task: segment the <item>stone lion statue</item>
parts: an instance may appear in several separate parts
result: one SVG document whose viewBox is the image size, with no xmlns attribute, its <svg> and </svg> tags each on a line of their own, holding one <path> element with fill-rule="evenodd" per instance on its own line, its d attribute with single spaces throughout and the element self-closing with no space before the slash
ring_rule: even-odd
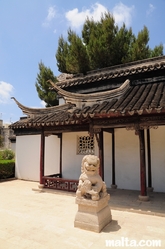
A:
<svg viewBox="0 0 165 249">
<path fill-rule="evenodd" d="M 89 199 L 95 200 L 99 200 L 102 196 L 103 197 L 107 195 L 106 185 L 104 181 L 103 183 L 101 176 L 100 178 L 99 171 L 100 161 L 98 157 L 94 155 L 87 155 L 82 159 L 81 172 L 82 174 L 80 175 L 79 180 L 78 188 L 76 192 L 76 196 L 79 197 L 83 197 Z"/>
</svg>

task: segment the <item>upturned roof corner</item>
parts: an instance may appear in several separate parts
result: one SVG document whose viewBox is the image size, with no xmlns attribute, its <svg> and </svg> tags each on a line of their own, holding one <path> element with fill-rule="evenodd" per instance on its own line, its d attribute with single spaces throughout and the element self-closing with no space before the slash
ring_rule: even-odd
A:
<svg viewBox="0 0 165 249">
<path fill-rule="evenodd" d="M 78 107 L 80 108 L 81 107 L 85 105 L 83 104 L 90 106 L 97 102 L 97 103 L 101 103 L 104 101 L 109 100 L 114 98 L 118 98 L 117 99 L 127 91 L 130 86 L 130 80 L 127 79 L 121 86 L 115 89 L 94 93 L 82 94 L 84 93 L 75 93 L 64 90 L 58 86 L 53 82 L 50 80 L 46 81 L 48 82 L 52 85 L 53 89 L 57 92 L 57 94 L 65 99 L 66 103 L 69 103 L 74 104 Z"/>
<path fill-rule="evenodd" d="M 21 104 L 15 97 L 11 97 L 11 99 L 13 99 L 21 110 L 22 110 L 23 113 L 27 115 L 27 116 L 32 118 L 39 115 L 50 114 L 54 113 L 54 114 L 58 113 L 62 111 L 65 111 L 74 106 L 73 104 L 67 103 L 69 104 L 65 104 L 58 106 L 54 106 L 46 108 L 30 108 Z"/>
</svg>

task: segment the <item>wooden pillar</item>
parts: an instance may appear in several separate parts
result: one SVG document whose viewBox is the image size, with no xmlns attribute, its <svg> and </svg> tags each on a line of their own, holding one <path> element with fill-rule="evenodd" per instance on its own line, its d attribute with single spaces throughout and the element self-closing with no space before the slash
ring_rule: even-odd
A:
<svg viewBox="0 0 165 249">
<path fill-rule="evenodd" d="M 140 200 L 144 201 L 148 201 L 149 199 L 148 195 L 147 197 L 146 181 L 146 170 L 145 153 L 145 145 L 144 134 L 144 130 L 140 130 L 139 128 L 138 133 L 139 137 L 140 153 L 140 181 L 141 191 L 141 195 L 139 197 Z"/>
<path fill-rule="evenodd" d="M 104 153 L 103 138 L 103 131 L 102 129 L 99 133 L 99 144 L 98 142 L 99 148 L 99 152 L 100 166 L 100 175 L 104 181 Z"/>
<path fill-rule="evenodd" d="M 148 165 L 148 189 L 153 190 L 152 185 L 152 178 L 151 163 L 151 154 L 150 139 L 150 131 L 151 130 L 147 129 L 147 151 Z"/>
<path fill-rule="evenodd" d="M 59 164 L 60 168 L 60 176 L 62 179 L 62 132 L 59 136 L 60 140 L 60 166 Z"/>
<path fill-rule="evenodd" d="M 117 188 L 116 182 L 115 171 L 115 139 L 114 128 L 112 131 L 112 181 L 111 188 Z"/>
<path fill-rule="evenodd" d="M 44 165 L 45 151 L 45 140 L 44 129 L 42 129 L 41 133 L 41 137 L 40 152 L 40 184 L 43 184 L 43 180 L 42 178 L 44 175 Z"/>
</svg>

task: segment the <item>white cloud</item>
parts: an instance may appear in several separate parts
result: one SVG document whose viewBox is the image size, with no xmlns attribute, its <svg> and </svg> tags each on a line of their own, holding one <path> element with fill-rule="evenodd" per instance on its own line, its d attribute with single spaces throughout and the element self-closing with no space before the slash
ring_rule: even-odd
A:
<svg viewBox="0 0 165 249">
<path fill-rule="evenodd" d="M 85 21 L 87 17 L 92 18 L 96 21 L 100 20 L 101 14 L 107 12 L 107 8 L 104 6 L 98 3 L 94 3 L 96 4 L 92 5 L 90 9 L 83 9 L 85 10 L 78 12 L 80 11 L 76 8 L 67 12 L 66 12 L 65 16 L 68 21 L 69 21 L 69 25 L 73 28 L 79 28 Z"/>
<path fill-rule="evenodd" d="M 12 85 L 3 81 L 0 81 L 0 103 L 7 103 L 11 96 L 11 92 L 12 93 L 14 88 L 13 87 Z"/>
<path fill-rule="evenodd" d="M 45 108 L 46 106 L 46 102 L 43 100 L 40 101 L 40 107 L 39 105 L 35 106 L 31 106 L 31 108 L 38 108 L 36 109 L 41 108 Z"/>
<path fill-rule="evenodd" d="M 47 27 L 49 26 L 51 21 L 55 18 L 56 14 L 55 6 L 52 6 L 48 8 L 48 12 L 47 17 L 46 16 L 44 23 L 43 21 L 42 26 Z"/>
<path fill-rule="evenodd" d="M 50 7 L 49 6 L 48 13 L 47 18 L 45 18 L 49 21 L 50 21 L 54 18 L 56 13 L 55 8 L 54 6 Z"/>
<path fill-rule="evenodd" d="M 132 17 L 134 10 L 134 6 L 130 7 L 127 6 L 120 2 L 119 4 L 118 4 L 113 8 L 112 13 L 115 19 L 115 21 L 120 27 L 124 22 L 126 26 L 130 26 L 132 21 Z"/>
<path fill-rule="evenodd" d="M 40 103 L 42 107 L 45 107 L 46 106 L 46 102 L 42 100 Z"/>
<path fill-rule="evenodd" d="M 151 4 L 149 4 L 149 8 L 146 13 L 148 14 L 146 15 L 149 15 L 154 11 L 155 7 Z"/>
</svg>

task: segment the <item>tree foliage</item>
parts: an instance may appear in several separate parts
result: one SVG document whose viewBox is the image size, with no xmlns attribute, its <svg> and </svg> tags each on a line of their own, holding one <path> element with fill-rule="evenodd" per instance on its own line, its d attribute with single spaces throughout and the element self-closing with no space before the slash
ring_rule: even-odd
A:
<svg viewBox="0 0 165 249">
<path fill-rule="evenodd" d="M 70 28 L 68 31 L 68 42 L 66 42 L 62 36 L 59 39 L 58 47 L 56 55 L 58 70 L 64 73 L 74 73 L 81 72 L 85 73 L 89 68 L 88 67 L 89 64 L 87 52 L 86 48 L 83 43 L 81 38 L 73 31 Z"/>
<path fill-rule="evenodd" d="M 119 28 L 115 23 L 113 16 L 108 12 L 103 14 L 99 22 L 92 19 L 87 18 L 85 22 L 80 36 L 70 29 L 68 31 L 67 41 L 61 36 L 58 42 L 58 48 L 56 54 L 57 64 L 59 72 L 68 73 L 85 73 L 89 70 L 98 69 L 119 64 L 153 57 L 163 55 L 163 46 L 162 44 L 155 46 L 152 50 L 149 46 L 149 31 L 145 25 L 142 30 L 136 36 L 133 32 L 131 28 L 128 29 L 124 24 Z"/>
<path fill-rule="evenodd" d="M 149 32 L 146 26 L 136 35 L 133 32 L 131 28 L 127 28 L 125 24 L 120 27 L 116 24 L 114 19 L 110 12 L 105 12 L 101 17 L 100 21 L 95 21 L 92 19 L 87 18 L 82 29 L 81 36 L 77 35 L 73 30 L 69 29 L 67 33 L 67 40 L 61 35 L 58 41 L 58 47 L 56 53 L 57 66 L 59 71 L 63 73 L 73 73 L 71 74 L 81 73 L 86 74 L 87 71 L 111 66 L 144 59 L 163 55 L 163 44 L 157 45 L 152 49 L 149 46 Z M 53 82 L 57 82 L 57 79 L 50 68 L 46 67 L 41 61 L 39 64 L 39 72 L 37 76 L 35 85 L 38 93 L 38 96 L 47 103 L 47 107 L 57 105 L 58 103 L 57 97 L 55 92 L 49 91 L 50 84 L 46 81 L 51 79 Z"/>
<path fill-rule="evenodd" d="M 57 61 L 57 65 L 60 72 L 66 72 L 66 59 L 68 52 L 68 45 L 66 41 L 64 40 L 63 36 L 60 36 L 58 43 L 57 56 L 56 54 Z"/>
<path fill-rule="evenodd" d="M 58 101 L 56 92 L 50 91 L 50 83 L 46 82 L 51 79 L 53 82 L 57 82 L 57 78 L 54 75 L 52 70 L 44 65 L 42 61 L 39 64 L 39 72 L 37 75 L 36 82 L 35 86 L 38 93 L 38 95 L 40 99 L 45 101 L 46 103 L 46 107 L 57 105 L 58 105 Z"/>
<path fill-rule="evenodd" d="M 4 139 L 2 135 L 0 133 L 0 147 L 3 147 Z"/>
</svg>

